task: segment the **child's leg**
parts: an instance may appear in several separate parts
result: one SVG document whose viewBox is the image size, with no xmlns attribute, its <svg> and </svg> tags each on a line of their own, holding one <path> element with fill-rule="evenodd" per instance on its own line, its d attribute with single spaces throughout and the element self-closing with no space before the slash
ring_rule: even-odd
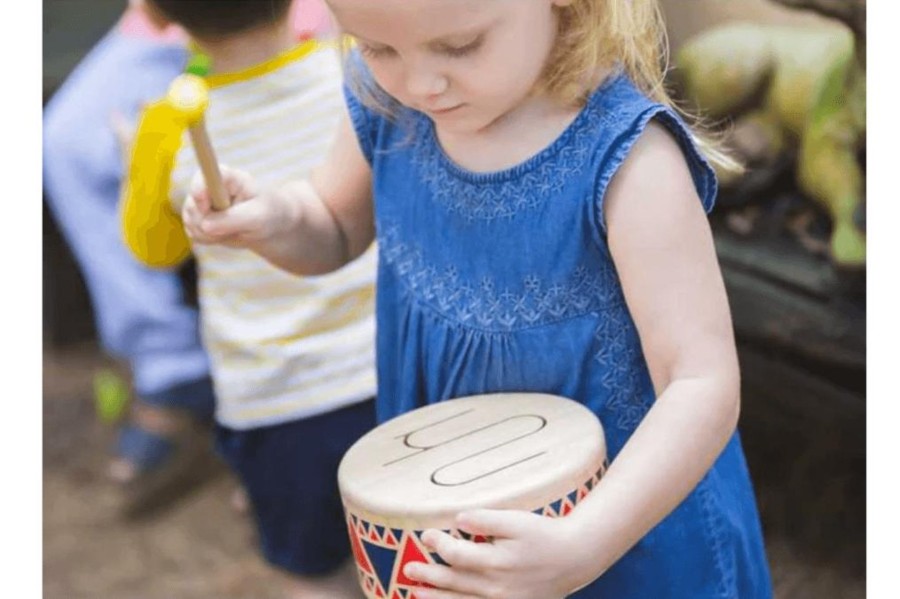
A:
<svg viewBox="0 0 900 599">
<path fill-rule="evenodd" d="M 132 121 L 141 105 L 164 93 L 169 82 L 182 70 L 188 53 L 183 47 L 125 35 L 117 27 L 93 48 L 46 105 L 43 120 L 43 176 L 45 199 L 80 268 L 90 294 L 100 341 L 110 354 L 129 362 L 136 393 L 136 411 L 123 428 L 117 453 L 110 466 L 111 479 L 121 485 L 124 511 L 132 513 L 168 487 L 176 494 L 192 481 L 189 467 L 201 449 L 209 454 L 207 432 L 200 426 L 195 434 L 189 428 L 210 422 L 214 405 L 207 358 L 199 339 L 196 310 L 185 302 L 181 281 L 174 271 L 154 271 L 137 264 L 122 242 L 118 217 L 119 188 L 123 169 L 121 151 L 110 124 L 113 115 L 117 113 Z"/>
<path fill-rule="evenodd" d="M 341 599 L 362 597 L 350 559 L 349 540 L 337 484 L 337 467 L 346 450 L 375 424 L 374 404 L 371 400 L 318 416 L 278 425 L 243 431 L 217 427 L 217 446 L 220 453 L 241 480 L 247 492 L 259 534 L 262 553 L 268 562 L 290 574 L 288 597 Z"/>
</svg>

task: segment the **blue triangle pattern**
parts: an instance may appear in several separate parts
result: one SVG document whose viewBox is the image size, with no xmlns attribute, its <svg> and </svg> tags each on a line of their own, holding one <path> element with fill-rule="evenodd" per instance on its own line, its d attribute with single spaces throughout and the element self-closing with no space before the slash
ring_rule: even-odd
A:
<svg viewBox="0 0 900 599">
<path fill-rule="evenodd" d="M 561 510 L 562 499 L 552 502 L 551 507 L 553 511 L 555 514 L 559 514 Z"/>
<path fill-rule="evenodd" d="M 567 498 L 568 498 L 570 502 L 574 505 L 576 503 L 577 499 L 577 490 L 575 490 L 568 494 Z"/>
<path fill-rule="evenodd" d="M 398 544 L 402 542 L 402 536 L 404 531 L 403 529 L 399 529 L 391 528 L 391 532 L 392 532 L 395 539 L 398 543 Z"/>
<path fill-rule="evenodd" d="M 362 543 L 372 565 L 375 570 L 382 587 L 385 591 L 389 588 L 394 564 L 397 556 L 396 550 L 378 546 L 363 539 Z"/>
<path fill-rule="evenodd" d="M 379 540 L 383 539 L 384 537 L 385 526 L 373 525 L 377 533 Z"/>
</svg>

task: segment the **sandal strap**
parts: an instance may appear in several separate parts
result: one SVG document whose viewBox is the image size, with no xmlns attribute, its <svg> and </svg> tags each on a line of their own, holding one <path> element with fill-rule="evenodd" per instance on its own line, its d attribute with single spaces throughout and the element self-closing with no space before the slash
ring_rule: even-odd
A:
<svg viewBox="0 0 900 599">
<path fill-rule="evenodd" d="M 167 409 L 179 409 L 189 414 L 196 420 L 202 422 L 210 422 L 213 418 L 215 406 L 213 383 L 210 377 L 206 376 L 195 380 L 178 384 L 156 393 L 142 394 L 139 401 L 151 406 Z"/>
<path fill-rule="evenodd" d="M 162 464 L 172 453 L 175 449 L 175 445 L 172 440 L 161 435 L 147 430 L 133 424 L 123 426 L 118 437 L 117 450 L 118 455 L 134 464 L 139 473 L 151 470 Z"/>
<path fill-rule="evenodd" d="M 139 428 L 145 429 L 150 433 L 159 436 L 172 438 L 198 425 L 197 421 L 192 414 L 185 410 L 174 408 L 159 408 L 139 400 L 132 402 L 130 412 L 130 423 Z"/>
</svg>

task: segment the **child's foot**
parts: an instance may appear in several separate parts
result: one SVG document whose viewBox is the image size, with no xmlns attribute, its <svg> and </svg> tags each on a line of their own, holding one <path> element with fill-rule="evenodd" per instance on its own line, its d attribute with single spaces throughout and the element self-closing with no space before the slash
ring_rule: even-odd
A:
<svg viewBox="0 0 900 599">
<path fill-rule="evenodd" d="M 237 486 L 232 492 L 229 501 L 231 507 L 234 512 L 240 515 L 245 515 L 249 513 L 250 506 L 249 505 L 249 500 L 245 490 L 241 486 Z"/>
<path fill-rule="evenodd" d="M 206 478 L 213 464 L 208 422 L 199 420 L 183 410 L 156 407 L 137 401 L 132 404 L 130 421 L 120 431 L 117 455 L 108 466 L 108 477 L 122 490 L 121 507 L 124 517 L 137 517 L 182 497 Z"/>
</svg>

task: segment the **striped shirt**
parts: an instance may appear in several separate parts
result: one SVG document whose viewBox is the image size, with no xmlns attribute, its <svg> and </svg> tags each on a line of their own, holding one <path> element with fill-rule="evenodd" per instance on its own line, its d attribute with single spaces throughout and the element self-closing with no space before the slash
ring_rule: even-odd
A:
<svg viewBox="0 0 900 599">
<path fill-rule="evenodd" d="M 217 421 L 230 428 L 243 429 L 279 423 L 321 413 L 374 396 L 376 384 L 374 370 L 374 287 L 376 252 L 374 248 L 341 269 L 323 276 L 299 277 L 280 270 L 250 251 L 218 246 L 194 246 L 198 266 L 202 337 L 210 358 L 217 399 Z M 308 42 L 268 62 L 239 73 L 209 76 L 210 100 L 206 115 L 208 132 L 221 163 L 252 173 L 260 190 L 309 176 L 311 168 L 322 160 L 332 140 L 342 108 L 341 76 L 338 50 Z M 188 138 L 178 156 L 172 184 L 173 207 L 179 212 L 191 180 L 199 168 Z"/>
</svg>

